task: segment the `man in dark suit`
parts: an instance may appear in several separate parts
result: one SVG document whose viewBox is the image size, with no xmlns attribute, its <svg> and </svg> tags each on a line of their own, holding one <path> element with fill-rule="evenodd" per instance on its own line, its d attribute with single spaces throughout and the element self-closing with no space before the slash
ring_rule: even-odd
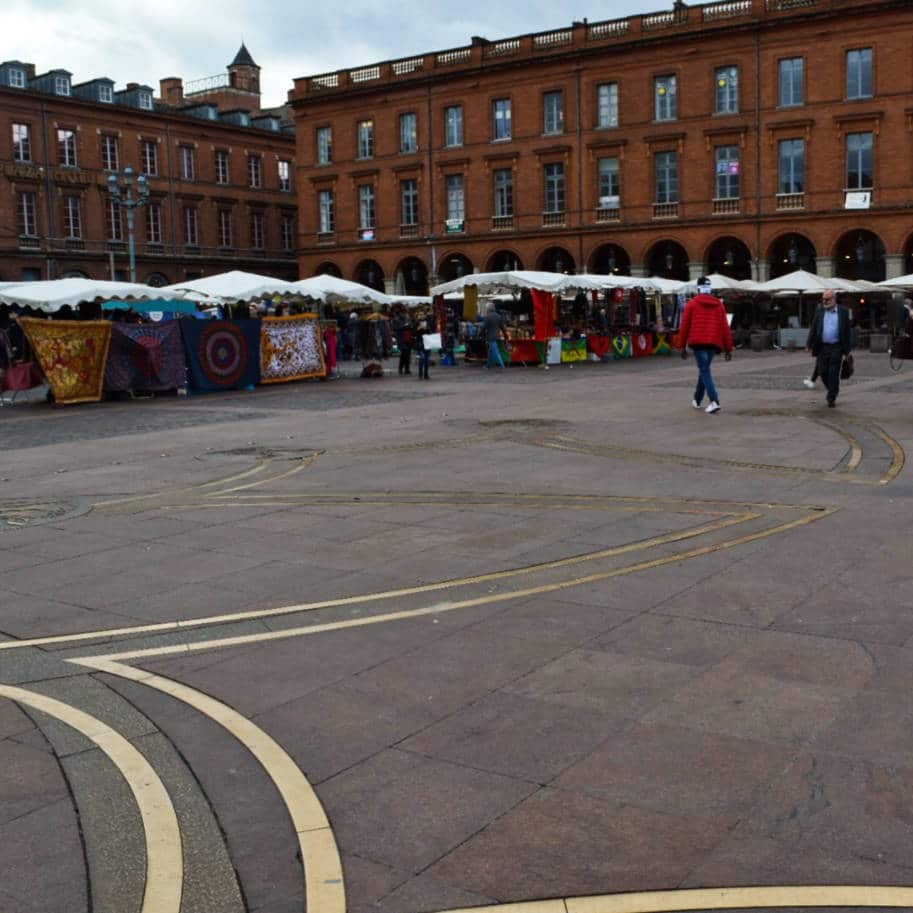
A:
<svg viewBox="0 0 913 913">
<path fill-rule="evenodd" d="M 834 407 L 839 393 L 840 373 L 843 358 L 850 353 L 851 344 L 850 315 L 846 307 L 838 307 L 835 291 L 828 290 L 823 293 L 823 306 L 817 310 L 813 318 L 806 345 L 806 349 L 817 359 L 817 371 L 827 387 L 827 403 L 829 407 Z"/>
</svg>

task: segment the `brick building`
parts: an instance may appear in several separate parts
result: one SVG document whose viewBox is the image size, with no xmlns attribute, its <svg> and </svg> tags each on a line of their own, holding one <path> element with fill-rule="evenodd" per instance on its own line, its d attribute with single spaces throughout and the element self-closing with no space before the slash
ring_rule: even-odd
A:
<svg viewBox="0 0 913 913">
<path fill-rule="evenodd" d="M 468 46 L 296 80 L 290 99 L 296 124 L 301 275 L 324 270 L 377 285 L 422 291 L 430 278 L 515 267 L 689 278 L 711 271 L 763 280 L 800 267 L 827 274 L 876 280 L 913 271 L 913 57 L 909 48 L 913 6 L 900 0 L 725 0 L 604 22 L 576 22 L 567 28 L 492 42 L 476 37 Z"/>
<path fill-rule="evenodd" d="M 0 176 L 6 187 L 0 198 L 0 280 L 78 277 L 129 279 L 126 214 L 108 194 L 108 177 L 129 167 L 146 177 L 150 191 L 149 204 L 136 210 L 137 280 L 159 285 L 238 268 L 294 279 L 298 276 L 295 256 L 294 129 L 286 108 L 262 109 L 259 88 L 259 68 L 243 45 L 225 73 L 184 86 L 179 78 L 162 79 L 158 98 L 151 87 L 132 83 L 119 92 L 106 77 L 76 84 L 66 69 L 36 74 L 34 65 L 11 60 L 0 65 L 0 116 L 7 140 L 0 148 Z"/>
</svg>

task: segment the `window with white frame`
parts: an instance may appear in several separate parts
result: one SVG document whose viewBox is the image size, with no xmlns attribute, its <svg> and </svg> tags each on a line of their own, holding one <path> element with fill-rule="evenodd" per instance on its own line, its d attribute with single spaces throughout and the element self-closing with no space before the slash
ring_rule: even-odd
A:
<svg viewBox="0 0 913 913">
<path fill-rule="evenodd" d="M 111 86 L 106 84 L 98 84 L 98 100 L 103 103 L 113 103 L 113 90 Z"/>
<path fill-rule="evenodd" d="M 461 105 L 454 105 L 445 108 L 445 146 L 450 147 L 456 147 L 463 145 L 463 110 Z"/>
<path fill-rule="evenodd" d="M 70 80 L 68 76 L 59 75 L 54 77 L 55 94 L 63 96 L 70 96 Z"/>
<path fill-rule="evenodd" d="M 218 212 L 218 222 L 219 244 L 221 248 L 229 249 L 233 247 L 233 227 L 232 212 L 230 208 L 220 208 Z"/>
<path fill-rule="evenodd" d="M 153 110 L 153 98 L 151 93 L 147 92 L 140 92 L 138 98 L 138 105 L 140 109 L 147 110 Z"/>
<path fill-rule="evenodd" d="M 317 165 L 326 165 L 332 163 L 332 129 L 329 125 L 317 129 L 316 133 L 317 145 Z"/>
<path fill-rule="evenodd" d="M 716 180 L 715 195 L 716 199 L 740 199 L 740 151 L 738 145 L 716 146 L 715 153 L 715 164 Z"/>
<path fill-rule="evenodd" d="M 117 199 L 107 198 L 105 209 L 105 216 L 106 236 L 107 240 L 115 242 L 123 241 L 123 234 L 122 211 L 120 203 Z"/>
<path fill-rule="evenodd" d="M 335 220 L 334 191 L 330 189 L 320 190 L 318 195 L 319 211 L 319 232 L 323 234 L 333 233 L 335 230 Z"/>
<path fill-rule="evenodd" d="M 181 179 L 191 181 L 195 180 L 195 150 L 192 146 L 184 145 L 179 146 L 179 164 Z"/>
<path fill-rule="evenodd" d="M 199 234 L 198 211 L 196 207 L 192 206 L 185 206 L 183 210 L 184 232 L 184 241 L 185 245 L 194 247 L 199 245 Z"/>
<path fill-rule="evenodd" d="M 291 161 L 280 159 L 277 164 L 279 187 L 280 192 L 290 192 L 292 188 Z"/>
<path fill-rule="evenodd" d="M 678 203 L 678 154 L 674 151 L 667 151 L 655 154 L 655 169 L 656 203 L 661 204 Z"/>
<path fill-rule="evenodd" d="M 155 140 L 141 140 L 141 169 L 142 173 L 148 176 L 158 176 L 158 165 L 157 144 Z"/>
<path fill-rule="evenodd" d="M 370 229 L 375 227 L 375 190 L 372 184 L 359 185 L 359 227 L 362 229 Z"/>
<path fill-rule="evenodd" d="M 803 139 L 787 139 L 779 142 L 779 194 L 795 194 L 804 192 L 805 143 Z"/>
<path fill-rule="evenodd" d="M 564 163 L 548 163 L 544 167 L 544 213 L 560 213 L 565 211 L 565 174 Z"/>
<path fill-rule="evenodd" d="M 513 172 L 511 168 L 495 169 L 494 176 L 494 215 L 499 218 L 512 217 L 514 213 L 513 200 Z"/>
<path fill-rule="evenodd" d="M 36 193 L 29 191 L 20 191 L 17 196 L 17 206 L 18 228 L 20 236 L 38 236 L 37 205 Z"/>
<path fill-rule="evenodd" d="M 852 50 L 846 52 L 847 99 L 869 98 L 873 96 L 873 53 L 871 48 L 861 48 Z"/>
<path fill-rule="evenodd" d="M 417 114 L 410 112 L 399 115 L 400 133 L 400 153 L 412 153 L 416 151 L 418 147 L 417 134 Z"/>
<path fill-rule="evenodd" d="M 18 68 L 11 68 L 8 72 L 8 85 L 12 88 L 25 88 L 26 84 L 26 74 L 25 70 Z"/>
<path fill-rule="evenodd" d="M 261 250 L 265 248 L 265 218 L 264 213 L 255 211 L 250 213 L 250 225 L 251 247 L 257 250 Z"/>
<path fill-rule="evenodd" d="M 509 140 L 512 135 L 511 99 L 507 98 L 502 98 L 493 100 L 493 138 L 495 141 L 504 140 Z"/>
<path fill-rule="evenodd" d="M 464 178 L 462 174 L 452 174 L 446 176 L 446 217 L 448 221 L 464 222 L 465 218 Z"/>
<path fill-rule="evenodd" d="M 598 204 L 600 208 L 618 208 L 620 201 L 620 161 L 618 156 L 601 157 L 598 161 Z"/>
<path fill-rule="evenodd" d="M 406 226 L 414 226 L 418 224 L 418 184 L 416 179 L 407 179 L 400 182 L 401 210 L 401 225 Z"/>
<path fill-rule="evenodd" d="M 73 240 L 82 238 L 81 197 L 74 195 L 66 195 L 63 200 L 63 220 L 64 238 Z"/>
<path fill-rule="evenodd" d="M 58 159 L 58 164 L 67 167 L 77 167 L 77 153 L 76 130 L 60 128 L 57 131 Z"/>
<path fill-rule="evenodd" d="M 118 140 L 116 136 L 110 135 L 102 135 L 101 140 L 101 149 L 102 169 L 108 171 L 117 171 L 119 167 Z"/>
<path fill-rule="evenodd" d="M 12 133 L 13 159 L 17 162 L 32 162 L 32 154 L 31 126 L 27 124 L 13 123 L 11 127 Z"/>
<path fill-rule="evenodd" d="M 358 123 L 357 132 L 357 146 L 358 158 L 363 159 L 368 159 L 373 157 L 374 153 L 374 124 L 373 120 L 363 120 Z"/>
<path fill-rule="evenodd" d="M 149 203 L 144 207 L 145 215 L 146 243 L 158 245 L 162 243 L 162 216 L 160 203 Z"/>
<path fill-rule="evenodd" d="M 800 57 L 780 59 L 779 64 L 779 107 L 792 107 L 804 105 L 804 58 Z"/>
<path fill-rule="evenodd" d="M 731 113 L 737 113 L 739 109 L 739 71 L 737 66 L 729 66 L 716 69 L 716 114 Z"/>
<path fill-rule="evenodd" d="M 230 182 L 230 156 L 228 151 L 224 150 L 216 150 L 215 155 L 215 160 L 216 182 L 221 185 L 228 185 Z"/>
<path fill-rule="evenodd" d="M 618 126 L 619 122 L 618 91 L 618 84 L 613 82 L 599 85 L 597 89 L 597 127 L 602 128 L 613 128 Z"/>
<path fill-rule="evenodd" d="M 847 159 L 846 180 L 846 190 L 867 190 L 873 188 L 873 154 L 874 148 L 873 133 L 869 132 L 847 133 L 846 140 Z"/>
<path fill-rule="evenodd" d="M 253 154 L 248 156 L 248 186 L 255 189 L 262 188 L 262 156 Z"/>
<path fill-rule="evenodd" d="M 543 133 L 548 134 L 558 134 L 564 132 L 564 97 L 562 91 L 550 91 L 543 94 Z"/>
<path fill-rule="evenodd" d="M 655 107 L 655 121 L 672 121 L 677 119 L 677 78 L 674 74 L 655 78 L 654 83 Z"/>
</svg>

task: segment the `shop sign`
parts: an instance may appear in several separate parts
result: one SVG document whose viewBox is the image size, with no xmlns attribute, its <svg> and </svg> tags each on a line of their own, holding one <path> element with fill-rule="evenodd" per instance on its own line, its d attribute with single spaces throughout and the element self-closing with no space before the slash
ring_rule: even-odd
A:
<svg viewBox="0 0 913 913">
<path fill-rule="evenodd" d="M 865 191 L 863 192 L 847 192 L 845 198 L 845 209 L 852 210 L 869 209 L 871 204 L 871 191 Z"/>
<path fill-rule="evenodd" d="M 458 219 L 448 219 L 445 223 L 447 233 L 460 233 L 464 231 L 464 220 Z"/>
</svg>

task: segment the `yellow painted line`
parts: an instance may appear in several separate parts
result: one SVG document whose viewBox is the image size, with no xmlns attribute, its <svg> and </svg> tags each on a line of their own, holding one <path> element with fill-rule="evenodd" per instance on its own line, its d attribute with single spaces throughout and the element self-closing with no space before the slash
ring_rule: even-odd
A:
<svg viewBox="0 0 913 913">
<path fill-rule="evenodd" d="M 181 836 L 174 808 L 167 791 L 153 768 L 139 751 L 126 739 L 102 721 L 74 707 L 41 694 L 16 687 L 0 685 L 0 696 L 50 715 L 79 732 L 96 745 L 117 768 L 132 792 L 142 819 L 146 846 L 146 877 L 142 913 L 179 913 L 183 886 L 183 868 Z"/>
<path fill-rule="evenodd" d="M 35 638 L 0 642 L 0 651 L 58 643 L 73 643 L 129 635 L 159 633 L 218 624 L 278 616 L 385 600 L 485 583 L 575 565 L 694 538 L 758 518 L 760 513 L 744 513 L 686 530 L 600 551 L 533 565 L 419 586 L 269 609 L 242 612 L 177 621 L 99 630 L 66 635 L 52 635 Z"/>
<path fill-rule="evenodd" d="M 871 429 L 888 446 L 892 453 L 892 463 L 885 475 L 880 481 L 881 484 L 887 484 L 899 475 L 903 468 L 905 463 L 905 457 L 904 450 L 898 442 L 879 427 L 873 425 Z"/>
<path fill-rule="evenodd" d="M 223 727 L 253 755 L 275 785 L 287 809 L 299 843 L 305 878 L 306 910 L 310 913 L 345 913 L 345 894 L 342 867 L 336 841 L 322 805 L 313 788 L 301 770 L 279 744 L 255 724 L 227 705 L 197 690 L 175 681 L 115 662 L 109 656 L 69 660 L 75 664 L 130 680 L 160 691 L 188 705 Z"/>
<path fill-rule="evenodd" d="M 553 899 L 541 901 L 530 901 L 489 906 L 466 908 L 445 911 L 447 913 L 484 913 L 496 910 L 499 913 L 567 913 L 567 907 L 564 900 Z"/>
<path fill-rule="evenodd" d="M 826 510 L 817 515 L 812 515 L 775 527 L 685 552 L 564 581 L 454 602 L 445 602 L 422 608 L 254 634 L 217 638 L 212 640 L 141 649 L 108 654 L 107 658 L 118 661 L 177 655 L 213 649 L 257 644 L 278 640 L 412 619 L 535 596 L 645 571 L 699 557 L 769 537 L 814 522 L 836 511 Z"/>
<path fill-rule="evenodd" d="M 291 469 L 278 475 L 258 480 L 254 482 L 225 489 L 221 489 L 217 492 L 211 493 L 207 493 L 206 497 L 211 497 L 222 496 L 260 486 L 265 484 L 277 482 L 293 476 L 313 464 L 320 454 L 315 454 L 310 457 L 305 458 L 296 463 Z"/>
</svg>

